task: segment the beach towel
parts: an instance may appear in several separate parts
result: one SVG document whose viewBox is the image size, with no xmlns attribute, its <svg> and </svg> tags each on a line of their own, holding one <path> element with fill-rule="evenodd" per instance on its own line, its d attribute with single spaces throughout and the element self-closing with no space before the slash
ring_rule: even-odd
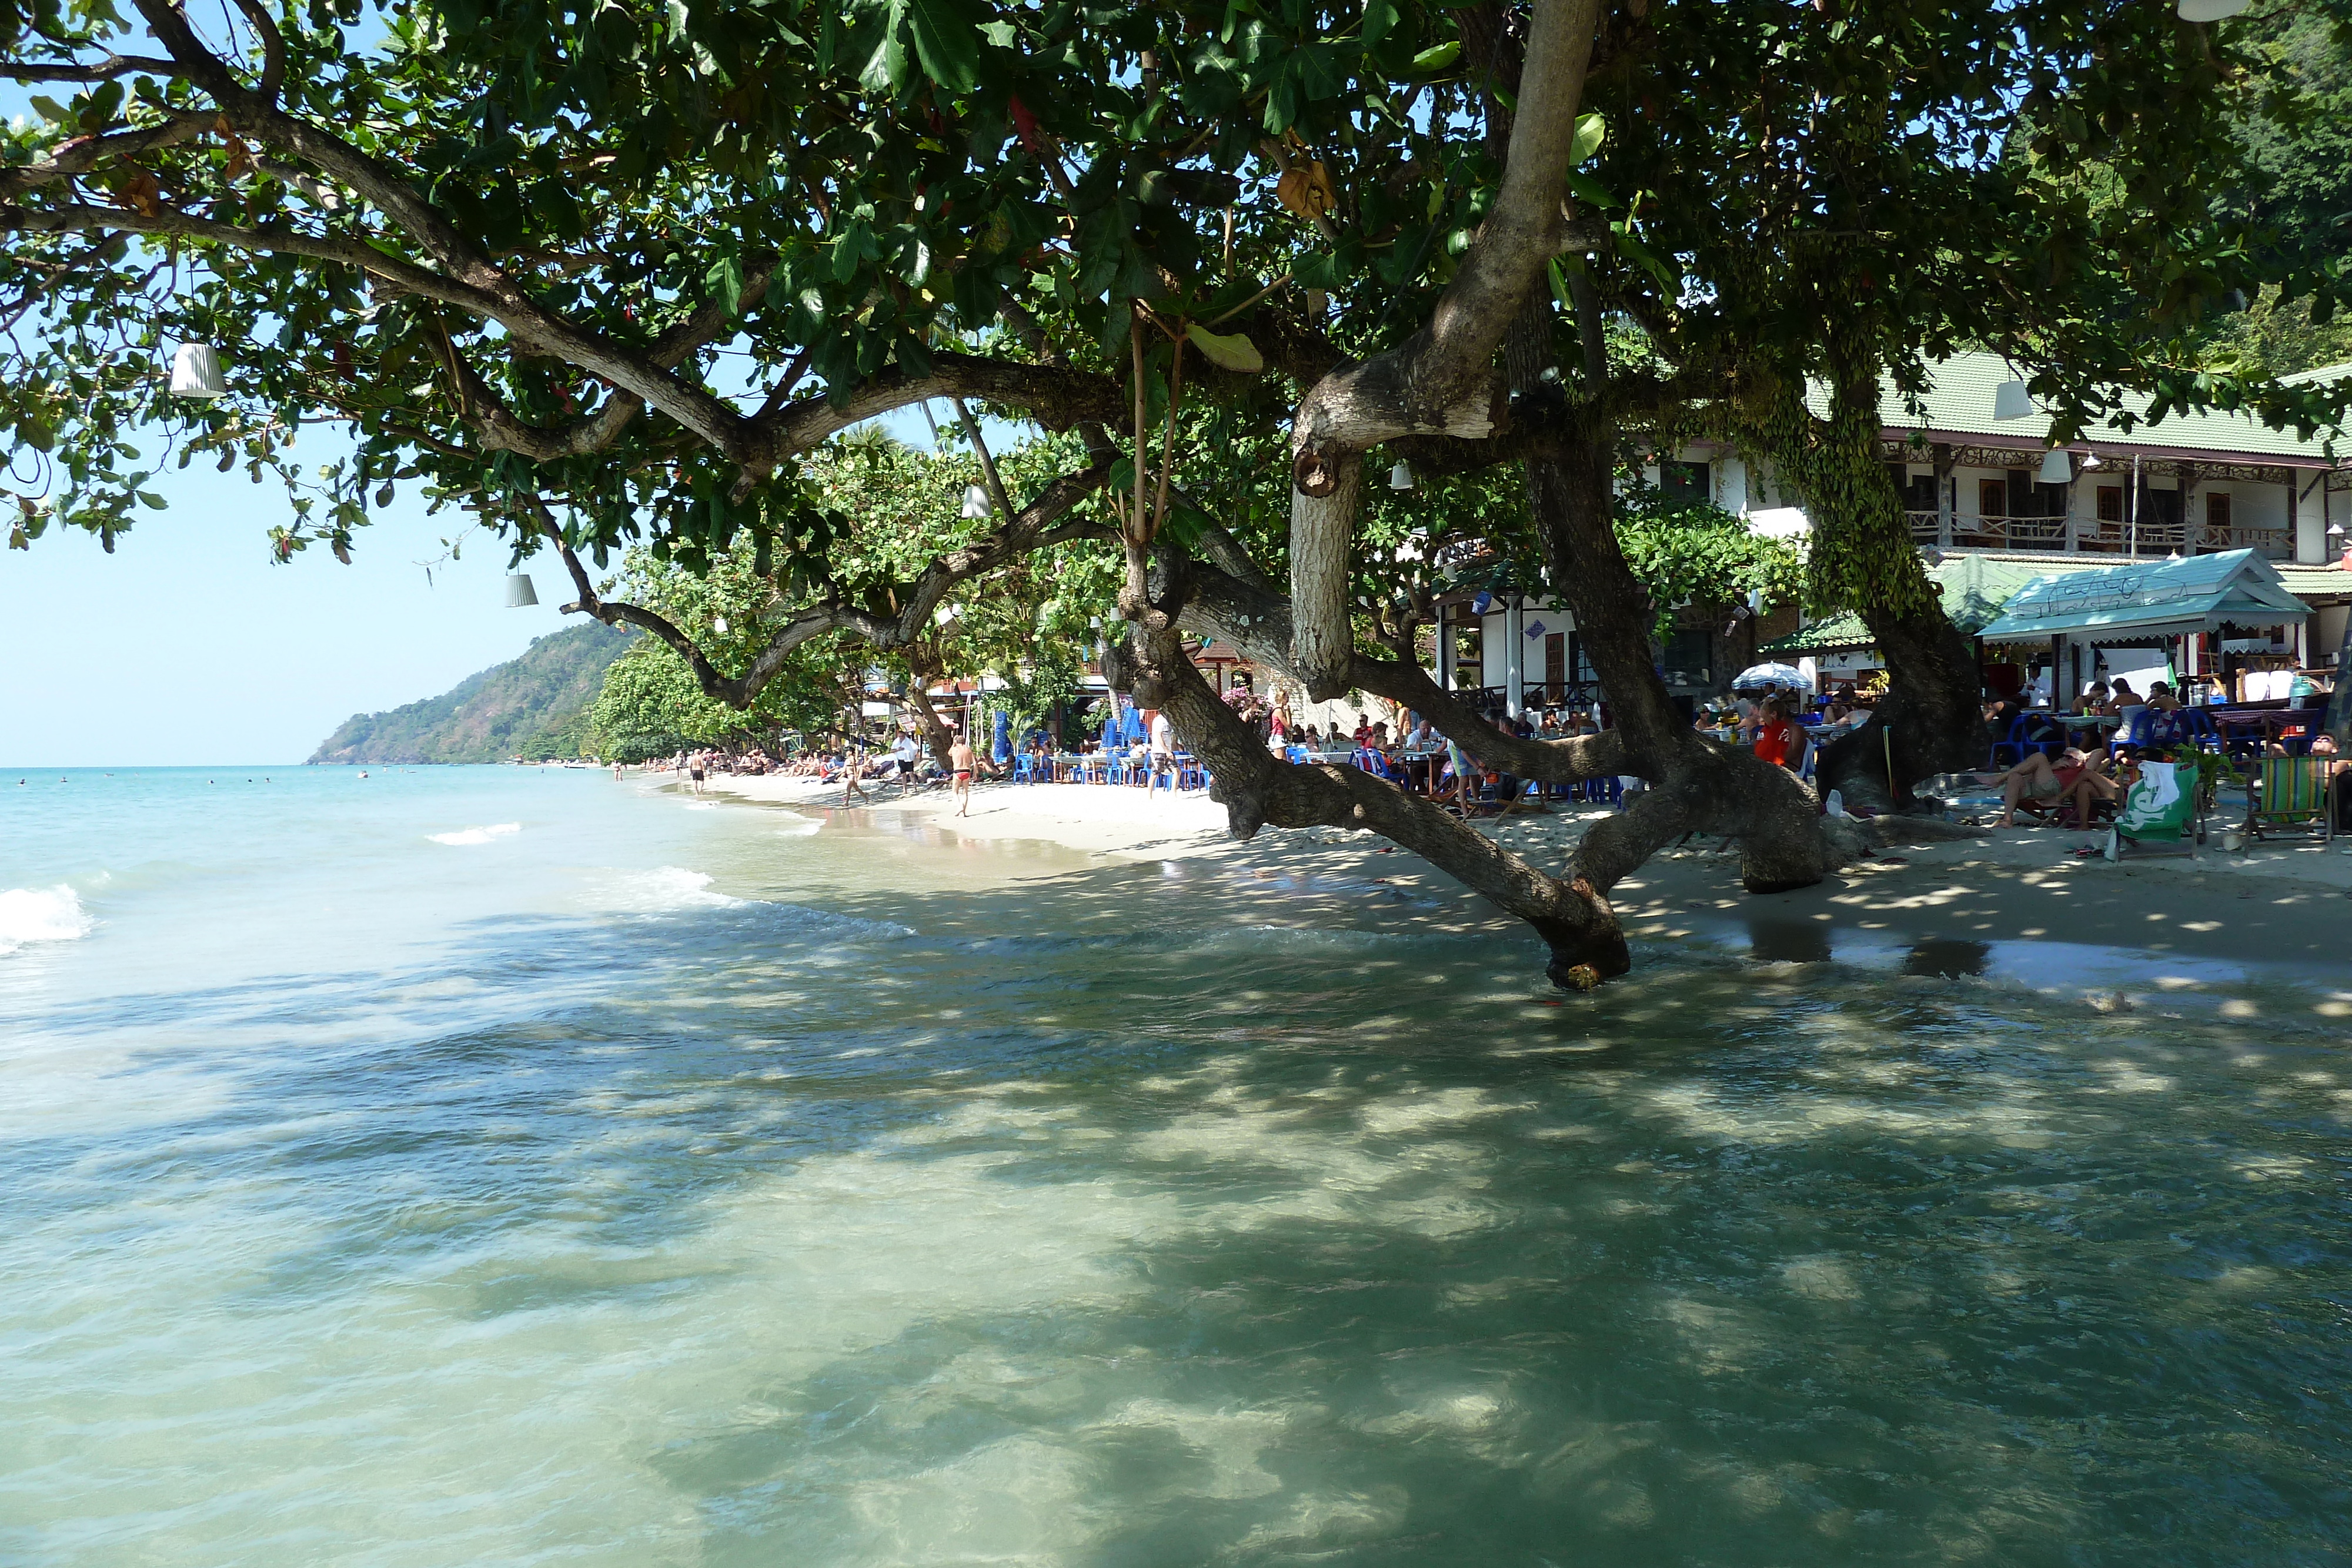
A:
<svg viewBox="0 0 2352 1568">
<path fill-rule="evenodd" d="M 2144 761 L 2113 826 L 2105 850 L 2106 859 L 2117 859 L 2123 842 L 2188 842 L 2188 853 L 2194 855 L 2195 800 L 2191 791 L 2183 789 L 2173 763 Z"/>
</svg>

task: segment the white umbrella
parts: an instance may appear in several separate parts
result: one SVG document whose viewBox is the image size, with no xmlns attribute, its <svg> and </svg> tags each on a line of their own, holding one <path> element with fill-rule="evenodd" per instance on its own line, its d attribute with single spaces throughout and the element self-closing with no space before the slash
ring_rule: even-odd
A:
<svg viewBox="0 0 2352 1568">
<path fill-rule="evenodd" d="M 1731 684 L 1734 691 L 1763 690 L 1776 686 L 1811 691 L 1813 685 L 1801 671 L 1789 664 L 1775 663 L 1768 663 L 1750 667 L 1740 673 Z"/>
</svg>

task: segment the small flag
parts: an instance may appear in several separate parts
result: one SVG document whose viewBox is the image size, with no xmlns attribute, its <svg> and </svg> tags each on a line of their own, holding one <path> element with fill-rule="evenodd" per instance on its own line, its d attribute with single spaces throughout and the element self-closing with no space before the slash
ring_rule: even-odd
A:
<svg viewBox="0 0 2352 1568">
<path fill-rule="evenodd" d="M 1530 639 L 1541 638 L 1546 632 L 1546 626 L 1542 622 L 1538 621 L 1528 624 L 1526 634 Z"/>
</svg>

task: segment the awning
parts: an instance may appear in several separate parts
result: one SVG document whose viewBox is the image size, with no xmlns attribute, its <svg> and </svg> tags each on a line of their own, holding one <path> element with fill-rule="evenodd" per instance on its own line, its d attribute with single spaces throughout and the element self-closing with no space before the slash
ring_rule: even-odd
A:
<svg viewBox="0 0 2352 1568">
<path fill-rule="evenodd" d="M 2302 622 L 2311 612 L 2284 585 L 2275 567 L 2251 549 L 2041 577 L 2023 586 L 2004 606 L 2000 616 L 1978 634 L 1988 642 L 2043 643 L 2055 636 L 2096 633 L 2165 636 L 2219 632 L 2224 625 L 2267 626 Z"/>
<path fill-rule="evenodd" d="M 1973 633 L 2000 616 L 2007 601 L 2046 569 L 1977 555 L 1948 557 L 1927 572 L 1939 590 L 1945 614 L 1965 633 Z M 1870 648 L 1875 642 L 1860 615 L 1847 611 L 1759 647 L 1758 654 L 1785 656 Z"/>
</svg>

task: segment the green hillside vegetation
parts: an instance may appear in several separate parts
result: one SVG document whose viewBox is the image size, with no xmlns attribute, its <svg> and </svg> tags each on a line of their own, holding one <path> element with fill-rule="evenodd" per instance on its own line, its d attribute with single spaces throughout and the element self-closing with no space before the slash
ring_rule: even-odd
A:
<svg viewBox="0 0 2352 1568">
<path fill-rule="evenodd" d="M 516 757 L 535 760 L 577 758 L 590 753 L 588 714 L 603 685 L 606 670 L 635 641 L 634 633 L 590 622 L 537 639 L 519 658 L 471 675 L 446 694 L 381 713 L 353 716 L 338 728 L 308 760 L 312 764 L 499 762 Z"/>
</svg>

